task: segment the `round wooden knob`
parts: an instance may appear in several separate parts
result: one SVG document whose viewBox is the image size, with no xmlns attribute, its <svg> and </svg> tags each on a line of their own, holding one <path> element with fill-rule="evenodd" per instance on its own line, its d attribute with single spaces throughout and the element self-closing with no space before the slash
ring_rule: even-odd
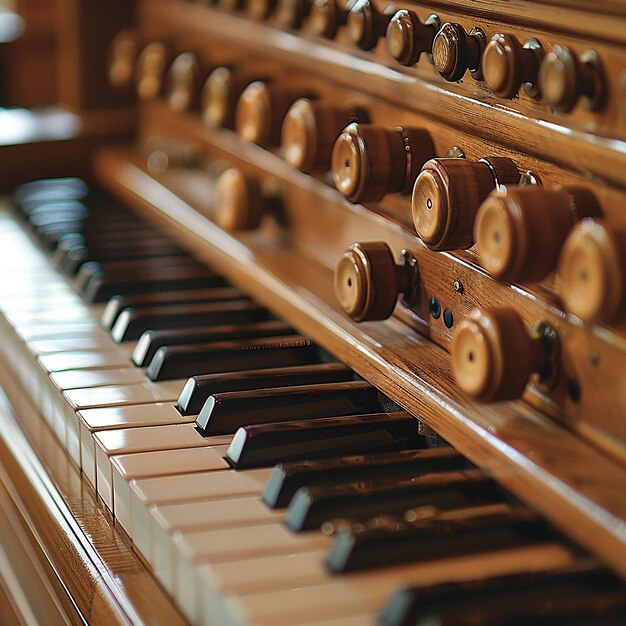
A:
<svg viewBox="0 0 626 626">
<path fill-rule="evenodd" d="M 481 79 L 480 68 L 481 55 L 486 43 L 486 37 L 482 29 L 474 28 L 467 33 L 459 23 L 445 23 L 434 38 L 432 46 L 433 64 L 443 78 L 449 81 L 459 81 L 465 73 L 469 69 L 475 79 Z"/>
<path fill-rule="evenodd" d="M 568 236 L 563 246 L 557 268 L 560 279 L 560 292 L 566 310 L 587 322 L 594 323 L 606 323 L 615 321 L 626 310 L 626 229 L 612 230 L 604 221 L 587 218 L 576 224 Z"/>
<path fill-rule="evenodd" d="M 496 34 L 491 38 L 482 55 L 482 72 L 485 82 L 495 95 L 505 98 L 513 98 L 518 92 L 523 83 L 529 84 L 527 91 L 537 97 L 538 89 L 533 90 L 532 86 L 536 86 L 538 73 L 542 57 L 541 48 L 536 40 L 530 40 L 523 46 L 515 36 L 507 34 Z"/>
<path fill-rule="evenodd" d="M 495 278 L 509 282 L 541 281 L 555 267 L 562 244 L 574 222 L 584 216 L 597 214 L 599 210 L 593 194 L 586 189 L 564 188 L 547 189 L 539 186 L 510 186 L 501 191 L 493 191 L 482 204 L 476 216 L 474 233 L 479 249 L 481 265 Z"/>
<path fill-rule="evenodd" d="M 117 88 L 125 88 L 131 85 L 134 77 L 135 69 L 135 64 L 139 50 L 139 46 L 137 34 L 131 30 L 123 30 L 116 35 L 112 41 L 109 49 L 108 62 L 108 76 L 110 84 Z"/>
<path fill-rule="evenodd" d="M 255 81 L 247 86 L 242 93 L 237 104 L 235 114 L 235 130 L 245 140 L 265 146 L 275 146 L 279 144 L 282 121 L 290 106 L 302 95 L 302 91 L 274 82 Z"/>
<path fill-rule="evenodd" d="M 545 57 L 541 66 L 539 76 L 539 82 L 543 98 L 548 105 L 559 112 L 567 112 L 573 109 L 579 98 L 584 97 L 587 108 L 594 109 L 599 107 L 603 99 L 604 91 L 602 74 L 597 55 L 592 51 L 586 52 L 579 60 L 567 47 L 556 45 Z"/>
<path fill-rule="evenodd" d="M 331 168 L 334 185 L 345 197 L 353 201 L 377 201 L 388 193 L 408 191 L 421 165 L 432 156 L 434 149 L 430 135 L 424 129 L 410 128 L 401 128 L 389 129 L 377 125 L 352 123 L 344 129 L 335 142 L 331 156 Z"/>
<path fill-rule="evenodd" d="M 364 50 L 370 50 L 375 47 L 380 37 L 384 36 L 388 23 L 392 16 L 388 13 L 380 13 L 369 0 L 357 0 L 351 8 L 347 17 L 346 26 L 347 37 L 356 45 Z"/>
<path fill-rule="evenodd" d="M 158 97 L 162 94 L 166 68 L 170 60 L 170 54 L 166 45 L 160 42 L 152 42 L 145 46 L 138 57 L 136 70 L 137 92 L 138 97 L 142 100 L 149 100 Z"/>
<path fill-rule="evenodd" d="M 393 313 L 399 294 L 409 289 L 408 276 L 403 267 L 395 263 L 392 252 L 386 243 L 382 242 L 353 243 L 342 255 L 335 270 L 334 281 L 335 294 L 343 310 L 354 320 L 359 322 L 387 319 Z"/>
<path fill-rule="evenodd" d="M 541 353 L 537 354 L 537 346 L 530 337 L 517 313 L 511 307 L 475 309 L 459 324 L 454 336 L 451 349 L 453 374 L 460 388 L 468 395 L 484 402 L 511 400 L 520 397 L 531 375 L 537 368 L 537 358 Z"/>
<path fill-rule="evenodd" d="M 313 0 L 310 5 L 310 10 L 307 25 L 309 31 L 318 36 L 333 39 L 337 33 L 338 27 L 346 23 L 348 12 L 342 0 Z"/>
<path fill-rule="evenodd" d="M 330 156 L 333 144 L 340 132 L 350 121 L 357 118 L 363 120 L 367 118 L 366 113 L 353 107 L 341 107 L 328 102 L 305 99 L 299 99 L 292 105 L 284 119 L 282 129 L 282 145 L 284 157 L 291 165 L 305 172 L 320 170 L 326 171 L 330 164 Z"/>
<path fill-rule="evenodd" d="M 297 29 L 301 28 L 304 21 L 309 12 L 310 6 L 310 0 L 277 0 L 277 20 L 282 27 L 292 29 Z"/>
<path fill-rule="evenodd" d="M 200 98 L 200 91 L 201 69 L 200 63 L 196 55 L 192 52 L 185 52 L 178 55 L 171 64 L 168 74 L 167 102 L 170 109 L 177 112 L 182 112 L 191 110 L 197 108 Z"/>
<path fill-rule="evenodd" d="M 257 182 L 245 176 L 239 169 L 232 167 L 223 171 L 216 180 L 215 187 L 215 209 L 214 218 L 216 223 L 226 231 L 254 230 L 259 226 L 265 209 L 265 202 Z"/>
<path fill-rule="evenodd" d="M 223 66 L 217 68 L 210 73 L 204 84 L 202 92 L 202 114 L 203 120 L 208 126 L 215 127 L 234 128 L 235 122 L 235 113 L 237 102 L 243 91 L 254 79 L 248 74 L 234 70 L 229 67 Z"/>
<path fill-rule="evenodd" d="M 425 164 L 415 182 L 412 195 L 412 217 L 417 234 L 428 247 L 434 250 L 466 249 L 474 245 L 473 230 L 475 216 L 483 200 L 500 184 L 510 184 L 519 182 L 519 173 L 514 163 L 507 158 L 492 158 L 474 162 L 459 158 L 442 158 L 432 160 Z"/>
<path fill-rule="evenodd" d="M 417 63 L 422 53 L 431 51 L 434 37 L 440 27 L 440 23 L 436 15 L 431 15 L 426 22 L 422 23 L 416 13 L 410 10 L 402 9 L 395 13 L 388 24 L 385 37 L 388 51 L 400 64 L 407 66 Z"/>
<path fill-rule="evenodd" d="M 259 21 L 267 19 L 273 11 L 275 7 L 275 0 L 247 0 L 246 5 L 246 14 L 252 19 Z"/>
</svg>

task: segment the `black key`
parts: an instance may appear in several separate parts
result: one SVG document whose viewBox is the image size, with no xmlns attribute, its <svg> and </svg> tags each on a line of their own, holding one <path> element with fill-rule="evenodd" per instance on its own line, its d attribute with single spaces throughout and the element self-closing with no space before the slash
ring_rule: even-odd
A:
<svg viewBox="0 0 626 626">
<path fill-rule="evenodd" d="M 319 384 L 215 394 L 210 396 L 196 419 L 196 426 L 203 436 L 234 433 L 242 426 L 265 423 L 274 423 L 313 418 L 364 414 L 382 411 L 378 390 L 362 380 L 350 382 Z"/>
<path fill-rule="evenodd" d="M 174 267 L 163 267 L 156 270 L 147 270 L 109 274 L 102 272 L 93 274 L 81 292 L 83 299 L 89 304 L 105 302 L 116 294 L 124 295 L 138 293 L 156 292 L 176 289 L 199 288 L 210 288 L 224 285 L 224 280 L 216 276 L 208 269 L 193 267 L 184 268 Z"/>
<path fill-rule="evenodd" d="M 42 244 L 50 250 L 55 250 L 59 240 L 70 234 L 79 232 L 85 235 L 88 243 L 95 237 L 102 240 L 110 240 L 121 237 L 136 237 L 138 240 L 144 238 L 153 238 L 156 233 L 142 225 L 137 226 L 116 231 L 96 232 L 85 228 L 83 223 L 78 222 L 62 222 L 43 227 L 38 229 L 37 234 Z"/>
<path fill-rule="evenodd" d="M 264 321 L 234 325 L 230 324 L 217 326 L 202 326 L 191 328 L 163 330 L 159 331 L 151 330 L 144 333 L 139 340 L 133 352 L 132 359 L 136 366 L 144 367 L 148 365 L 158 350 L 163 347 L 179 345 L 189 345 L 199 343 L 207 343 L 224 340 L 278 336 L 284 336 L 296 333 L 289 325 L 279 320 L 268 320 Z M 193 414 L 197 414 L 206 400 L 208 394 L 197 409 Z"/>
<path fill-rule="evenodd" d="M 318 363 L 318 364 L 281 368 L 275 368 L 234 372 L 223 374 L 210 374 L 195 376 L 189 379 L 185 385 L 178 400 L 177 409 L 185 416 L 198 414 L 209 397 L 216 393 L 257 389 L 282 387 L 348 381 L 353 380 L 354 376 L 353 372 L 342 363 Z"/>
<path fill-rule="evenodd" d="M 440 626 L 457 626 L 463 624 L 475 626 L 525 626 L 529 624 L 547 626 L 562 624 L 596 624 L 594 620 L 620 616 L 626 620 L 626 590 L 622 583 L 609 573 L 598 569 L 569 568 L 564 570 L 531 572 L 457 583 L 449 583 L 422 588 L 403 588 L 395 593 L 381 613 L 379 622 L 384 626 L 425 626 L 433 624 Z"/>
<path fill-rule="evenodd" d="M 240 469 L 271 466 L 283 461 L 326 458 L 339 455 L 366 453 L 379 450 L 400 450 L 417 445 L 422 441 L 418 434 L 418 424 L 416 419 L 406 413 L 400 412 L 301 420 L 277 423 L 249 425 L 239 428 L 235 434 L 226 454 L 227 461 L 236 469 Z"/>
<path fill-rule="evenodd" d="M 372 529 L 365 529 L 361 526 L 339 532 L 327 558 L 327 567 L 332 572 L 343 573 L 391 566 L 406 563 L 422 562 L 470 555 L 544 543 L 555 540 L 557 536 L 555 531 L 542 519 L 526 508 L 488 516 L 479 516 L 458 520 L 403 522 L 395 520 Z"/>
<path fill-rule="evenodd" d="M 360 481 L 385 480 L 395 477 L 399 478 L 422 473 L 428 473 L 470 468 L 472 464 L 452 448 L 432 448 L 434 449 L 406 450 L 398 452 L 342 457 L 321 461 L 310 460 L 299 463 L 287 463 L 277 465 L 264 488 L 262 499 L 271 508 L 281 508 L 287 506 L 300 487 L 322 486 L 330 486 L 341 483 Z M 420 438 L 415 441 L 413 447 L 422 447 L 424 441 Z"/>
<path fill-rule="evenodd" d="M 180 305 L 204 302 L 216 302 L 241 299 L 245 297 L 243 293 L 234 287 L 224 287 L 212 289 L 198 289 L 171 291 L 156 293 L 136 294 L 125 296 L 117 295 L 112 297 L 106 305 L 100 318 L 100 325 L 108 331 L 112 328 L 119 315 L 124 309 L 145 306 L 176 304 Z"/>
<path fill-rule="evenodd" d="M 483 473 L 477 470 L 424 473 L 418 470 L 415 475 L 398 479 L 374 479 L 319 487 L 315 486 L 300 488 L 291 501 L 285 521 L 286 525 L 294 531 L 317 529 L 326 521 L 336 518 L 362 519 L 385 513 L 402 513 L 415 507 L 426 506 L 446 509 L 485 504 L 502 501 L 505 497 L 499 487 Z"/>
<path fill-rule="evenodd" d="M 309 341 L 297 335 L 282 336 L 224 341 L 192 346 L 179 346 L 159 348 L 147 369 L 147 376 L 152 380 L 162 380 L 170 377 L 181 378 L 190 376 L 189 370 L 210 373 L 224 373 L 258 368 L 261 364 L 267 367 L 284 367 L 320 362 L 319 349 Z"/>
<path fill-rule="evenodd" d="M 246 298 L 245 299 L 216 302 L 200 302 L 185 304 L 178 304 L 129 308 L 123 310 L 118 317 L 111 331 L 111 336 L 115 342 L 119 342 L 137 339 L 147 330 L 169 329 L 211 324 L 222 325 L 228 323 L 243 323 L 267 319 L 269 312 L 263 307 Z"/>
</svg>

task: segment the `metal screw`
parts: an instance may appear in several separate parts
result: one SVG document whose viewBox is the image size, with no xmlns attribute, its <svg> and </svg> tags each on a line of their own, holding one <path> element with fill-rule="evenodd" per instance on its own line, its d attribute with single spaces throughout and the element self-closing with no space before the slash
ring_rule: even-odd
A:
<svg viewBox="0 0 626 626">
<path fill-rule="evenodd" d="M 454 291 L 458 293 L 463 293 L 464 291 L 464 287 L 460 280 L 455 280 L 453 284 Z"/>
<path fill-rule="evenodd" d="M 592 364 L 594 365 L 598 365 L 600 361 L 600 354 L 596 351 L 594 350 L 591 354 L 590 359 Z"/>
<path fill-rule="evenodd" d="M 459 147 L 457 146 L 453 146 L 448 152 L 448 157 L 451 158 L 465 158 L 465 154 L 463 150 Z"/>
<path fill-rule="evenodd" d="M 519 183 L 520 186 L 540 185 L 542 184 L 540 178 L 533 171 L 529 170 L 521 175 Z"/>
</svg>

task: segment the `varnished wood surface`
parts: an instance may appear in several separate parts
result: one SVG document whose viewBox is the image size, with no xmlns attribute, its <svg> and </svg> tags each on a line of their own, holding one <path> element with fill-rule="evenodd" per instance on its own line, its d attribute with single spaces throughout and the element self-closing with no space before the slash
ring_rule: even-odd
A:
<svg viewBox="0 0 626 626">
<path fill-rule="evenodd" d="M 96 626 L 108 626 L 114 624 L 162 624 L 182 626 L 186 623 L 156 582 L 143 566 L 102 505 L 30 403 L 27 396 L 14 380 L 4 362 L 0 358 L 0 385 L 11 399 L 10 405 L 5 394 L 0 394 L 0 497 L 5 512 L 11 508 L 22 527 L 25 543 L 41 576 L 41 584 L 25 572 L 21 558 L 9 565 L 21 578 L 40 624 L 88 624 Z M 37 584 L 44 585 L 51 594 L 48 600 L 37 589 Z M 50 606 L 56 606 L 58 615 L 50 612 Z M 12 332 L 2 325 L 2 333 Z"/>
<path fill-rule="evenodd" d="M 167 228 L 177 240 L 306 335 L 325 347 L 409 411 L 423 420 L 460 451 L 523 499 L 537 508 L 577 541 L 592 551 L 622 576 L 626 578 L 626 502 L 622 496 L 626 487 L 626 469 L 561 426 L 520 402 L 483 405 L 469 401 L 461 395 L 452 378 L 448 361 L 443 350 L 431 342 L 412 334 L 397 320 L 356 325 L 340 313 L 332 292 L 332 275 L 328 268 L 302 255 L 285 241 L 278 242 L 265 232 L 257 232 L 238 239 L 222 231 L 169 189 L 141 170 L 125 153 L 108 152 L 100 156 L 97 165 L 101 180 L 138 210 Z"/>
</svg>

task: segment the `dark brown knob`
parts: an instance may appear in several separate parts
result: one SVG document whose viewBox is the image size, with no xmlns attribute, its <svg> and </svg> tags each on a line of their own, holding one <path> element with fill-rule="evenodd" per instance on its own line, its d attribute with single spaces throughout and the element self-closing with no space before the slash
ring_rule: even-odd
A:
<svg viewBox="0 0 626 626">
<path fill-rule="evenodd" d="M 311 2 L 309 15 L 307 23 L 308 30 L 315 35 L 331 39 L 335 37 L 337 33 L 338 27 L 346 24 L 348 14 L 349 10 L 343 0 L 314 0 Z"/>
<path fill-rule="evenodd" d="M 423 129 L 398 127 L 391 129 L 376 125 L 352 123 L 344 129 L 335 142 L 331 156 L 331 168 L 334 185 L 345 197 L 353 201 L 378 201 L 386 194 L 395 192 L 408 193 L 414 179 L 422 164 L 433 155 L 434 149 L 430 135 Z"/>
<path fill-rule="evenodd" d="M 421 54 L 431 52 L 433 40 L 441 25 L 436 15 L 431 15 L 423 24 L 416 13 L 410 10 L 402 9 L 395 13 L 388 24 L 385 37 L 388 51 L 400 64 L 407 66 L 417 63 Z"/>
<path fill-rule="evenodd" d="M 131 30 L 123 30 L 116 35 L 110 44 L 108 56 L 108 76 L 110 84 L 117 88 L 125 88 L 131 86 L 135 72 L 135 65 L 139 51 L 139 45 L 137 33 Z"/>
<path fill-rule="evenodd" d="M 399 294 L 410 293 L 416 290 L 416 275 L 408 264 L 399 265 L 395 263 L 392 252 L 385 242 L 367 242 L 352 244 L 341 257 L 335 270 L 334 283 L 336 297 L 343 310 L 354 320 L 359 322 L 387 319 L 393 313 Z"/>
<path fill-rule="evenodd" d="M 473 28 L 467 33 L 461 25 L 456 23 L 445 23 L 434 38 L 432 46 L 433 64 L 442 77 L 449 81 L 459 81 L 465 73 L 469 69 L 476 80 L 481 79 L 480 64 L 482 52 L 486 45 L 486 36 L 480 28 Z"/>
<path fill-rule="evenodd" d="M 167 101 L 171 110 L 178 112 L 183 112 L 199 108 L 202 75 L 203 71 L 200 63 L 196 55 L 192 52 L 185 52 L 178 55 L 171 64 L 168 74 L 167 81 Z"/>
<path fill-rule="evenodd" d="M 348 38 L 356 45 L 364 50 L 369 50 L 375 47 L 380 37 L 384 36 L 389 22 L 391 18 L 391 12 L 380 13 L 369 0 L 358 0 L 351 8 L 347 17 L 346 30 Z"/>
<path fill-rule="evenodd" d="M 602 104 L 605 90 L 603 76 L 597 54 L 593 51 L 587 51 L 578 59 L 567 47 L 556 45 L 545 57 L 541 66 L 539 76 L 539 82 L 543 98 L 548 105 L 559 112 L 567 112 L 574 108 L 579 98 L 583 98 L 585 106 L 590 109 L 596 109 Z"/>
<path fill-rule="evenodd" d="M 605 221 L 588 218 L 577 223 L 568 236 L 562 248 L 557 270 L 560 280 L 560 292 L 566 310 L 588 323 L 607 323 L 616 321 L 626 310 L 626 228 L 612 229 Z"/>
<path fill-rule="evenodd" d="M 510 307 L 475 309 L 459 324 L 454 336 L 451 349 L 453 374 L 460 388 L 468 395 L 485 402 L 512 400 L 520 397 L 533 372 L 539 372 L 545 360 L 545 350 L 540 340 L 531 338 L 518 314 Z"/>
<path fill-rule="evenodd" d="M 275 0 L 247 0 L 246 5 L 246 14 L 252 19 L 259 21 L 267 19 L 275 9 Z"/>
<path fill-rule="evenodd" d="M 163 92 L 164 80 L 166 69 L 170 62 L 171 56 L 169 49 L 164 43 L 158 42 L 153 42 L 146 45 L 139 55 L 137 60 L 136 75 L 136 86 L 139 99 L 144 100 L 149 100 L 161 96 Z"/>
<path fill-rule="evenodd" d="M 481 265 L 495 278 L 509 282 L 520 282 L 541 280 L 554 269 L 563 243 L 573 223 L 582 217 L 599 214 L 599 208 L 594 195 L 588 190 L 581 188 L 561 188 L 550 189 L 533 185 L 524 187 L 513 186 L 491 193 L 480 207 L 475 220 L 475 238 L 478 245 Z"/>
<path fill-rule="evenodd" d="M 367 115 L 365 111 L 352 107 L 335 105 L 329 102 L 300 99 L 292 105 L 284 119 L 282 129 L 282 146 L 284 157 L 291 165 L 305 172 L 311 172 L 317 170 L 326 171 L 330 165 L 330 155 L 334 142 L 339 134 L 351 120 L 367 120 Z"/>
<path fill-rule="evenodd" d="M 216 180 L 215 189 L 214 221 L 224 230 L 231 231 L 254 230 L 260 225 L 265 209 L 265 200 L 257 182 L 243 174 L 238 168 L 232 167 L 223 171 Z"/>
<path fill-rule="evenodd" d="M 482 55 L 482 72 L 485 82 L 495 95 L 505 98 L 512 98 L 516 96 L 521 86 L 525 84 L 526 92 L 536 98 L 539 92 L 537 83 L 539 67 L 543 56 L 541 48 L 536 40 L 529 40 L 522 46 L 518 39 L 508 34 L 496 34 L 491 38 Z"/>
<path fill-rule="evenodd" d="M 279 23 L 283 28 L 294 29 L 300 29 L 305 19 L 309 13 L 310 5 L 310 0 L 277 0 L 276 18 Z"/>
<path fill-rule="evenodd" d="M 447 158 L 433 159 L 425 164 L 415 182 L 412 195 L 412 217 L 417 234 L 428 247 L 434 250 L 466 249 L 473 245 L 473 229 L 475 216 L 482 202 L 499 184 L 518 184 L 520 176 L 515 164 L 508 158 L 492 157 L 475 162 L 460 158 Z"/>
<path fill-rule="evenodd" d="M 294 88 L 284 84 L 271 81 L 255 81 L 247 86 L 242 93 L 237 103 L 235 115 L 235 130 L 245 140 L 264 146 L 275 146 L 279 144 L 282 121 L 290 106 L 298 99 L 306 95 L 302 93 L 302 89 Z"/>
</svg>

